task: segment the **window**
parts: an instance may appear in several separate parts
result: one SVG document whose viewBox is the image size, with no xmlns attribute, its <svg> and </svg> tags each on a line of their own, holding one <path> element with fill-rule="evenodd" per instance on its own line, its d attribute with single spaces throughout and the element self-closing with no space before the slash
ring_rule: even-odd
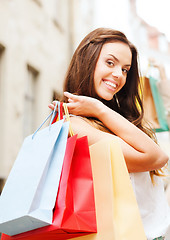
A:
<svg viewBox="0 0 170 240">
<path fill-rule="evenodd" d="M 40 7 L 42 7 L 42 3 L 41 0 L 32 0 Z"/>
<path fill-rule="evenodd" d="M 2 192 L 5 181 L 4 179 L 0 178 L 0 195 L 1 193 Z"/>
<path fill-rule="evenodd" d="M 2 80 L 3 76 L 2 78 L 3 67 L 3 63 L 4 49 L 5 49 L 0 43 L 0 109 L 1 111 L 2 98 L 3 88 L 2 90 L 3 87 Z"/>
<path fill-rule="evenodd" d="M 4 67 L 4 52 L 5 48 L 0 43 L 0 113 L 3 113 L 4 109 L 3 110 L 4 106 L 4 86 L 3 82 L 5 81 L 3 81 L 4 75 L 3 77 Z M 0 149 L 1 147 L 0 156 L 0 192 L 2 188 L 2 186 L 1 179 L 4 174 L 3 173 L 3 148 L 4 140 L 3 142 L 4 130 L 4 124 L 3 126 L 4 117 L 3 119 L 1 115 L 0 120 Z"/>
<path fill-rule="evenodd" d="M 25 137 L 30 134 L 32 134 L 35 129 L 36 117 L 37 96 L 37 89 L 38 75 L 39 75 L 38 71 L 33 68 L 32 66 L 28 65 L 27 68 L 27 78 L 25 84 L 25 90 L 24 116 L 24 137 Z"/>
<path fill-rule="evenodd" d="M 54 23 L 59 30 L 62 31 L 62 23 L 61 19 L 63 18 L 62 13 L 63 8 L 62 10 L 63 3 L 61 3 L 61 0 L 54 0 L 53 5 L 53 17 Z"/>
<path fill-rule="evenodd" d="M 0 43 L 0 112 L 2 113 L 4 109 L 3 110 L 4 106 L 4 87 L 3 80 L 4 64 L 4 52 L 5 48 Z M 3 142 L 4 130 L 3 132 L 4 128 L 3 123 L 4 120 L 1 116 L 0 118 L 0 146 L 2 150 L 0 152 L 0 176 L 1 178 L 1 171 L 3 171 L 3 166 L 1 166 L 3 163 L 2 164 L 3 154 Z"/>
<path fill-rule="evenodd" d="M 52 101 L 56 100 L 60 100 L 61 95 L 55 91 L 53 93 L 53 97 Z"/>
<path fill-rule="evenodd" d="M 63 20 L 62 22 L 63 17 L 64 3 L 62 0 L 51 0 L 50 2 L 48 1 L 44 1 L 44 7 L 49 15 L 53 20 L 55 26 L 61 31 L 62 31 L 63 25 Z M 64 14 L 66 14 L 65 11 Z"/>
</svg>

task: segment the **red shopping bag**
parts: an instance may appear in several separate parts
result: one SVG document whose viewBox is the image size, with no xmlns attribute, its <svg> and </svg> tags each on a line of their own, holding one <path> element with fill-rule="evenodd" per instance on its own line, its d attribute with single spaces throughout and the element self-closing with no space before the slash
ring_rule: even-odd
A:
<svg viewBox="0 0 170 240">
<path fill-rule="evenodd" d="M 44 227 L 34 230 L 16 235 L 11 237 L 7 235 L 3 234 L 1 239 L 4 240 L 57 240 L 68 239 L 96 232 L 97 231 L 96 222 L 94 195 L 93 182 L 92 174 L 90 157 L 88 144 L 87 137 L 77 138 L 77 134 L 72 137 L 68 138 L 66 150 L 60 183 L 53 216 L 53 221 L 52 225 Z"/>
</svg>

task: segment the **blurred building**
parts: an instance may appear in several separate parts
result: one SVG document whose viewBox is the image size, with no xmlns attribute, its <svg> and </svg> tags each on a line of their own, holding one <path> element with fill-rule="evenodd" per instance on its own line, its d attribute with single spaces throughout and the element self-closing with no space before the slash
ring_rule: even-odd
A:
<svg viewBox="0 0 170 240">
<path fill-rule="evenodd" d="M 96 10 L 95 7 L 95 0 L 71 0 L 67 2 L 69 2 L 71 11 L 70 10 L 71 17 L 70 30 L 72 34 L 71 35 L 71 43 L 70 48 L 72 52 L 72 54 L 80 42 L 84 37 L 87 34 L 91 31 L 93 30 L 94 26 L 93 21 L 94 23 L 94 15 Z"/>
<path fill-rule="evenodd" d="M 144 85 L 144 115 L 145 119 L 150 122 L 151 126 L 155 129 L 158 142 L 161 148 L 168 154 L 170 159 L 170 96 L 168 90 L 170 87 L 170 74 L 169 70 L 170 66 L 170 43 L 164 34 L 154 27 L 150 25 L 138 16 L 136 8 L 136 0 L 129 0 L 131 12 L 129 16 L 129 22 L 131 25 L 131 30 L 132 40 L 137 47 L 139 53 L 140 67 L 142 75 L 145 80 Z M 170 178 L 166 178 L 165 182 L 166 196 L 170 205 Z M 159 64 L 165 68 L 165 75 L 160 71 L 160 67 L 156 68 L 149 63 L 150 59 L 154 60 L 158 64 Z M 170 160 L 169 161 L 169 170 L 170 168 Z M 168 236 L 170 236 L 170 232 L 168 232 Z"/>
<path fill-rule="evenodd" d="M 48 105 L 52 100 L 57 98 L 61 95 L 64 76 L 71 56 L 75 47 L 79 32 L 84 34 L 91 28 L 93 0 L 7 0 L 5 1 L 0 1 L 0 134 L 0 181 L 1 189 L 5 179 L 7 177 L 23 141 L 23 138 L 35 131 L 35 130 L 45 118 L 49 112 Z"/>
<path fill-rule="evenodd" d="M 136 0 L 128 0 L 130 5 L 130 10 L 131 14 L 129 14 L 129 23 L 131 26 L 131 34 L 133 43 L 136 45 L 140 55 L 141 66 L 140 66 L 144 72 L 147 70 L 148 59 L 151 58 L 155 59 L 161 62 L 168 69 L 170 61 L 170 43 L 166 37 L 165 34 L 161 32 L 156 28 L 150 25 L 143 19 L 138 15 L 136 7 Z M 169 71 L 166 72 L 169 76 L 170 79 Z"/>
<path fill-rule="evenodd" d="M 97 27 L 105 27 L 100 23 L 106 19 L 106 12 L 110 19 L 108 26 L 123 31 L 138 48 L 140 59 L 140 67 L 145 75 L 149 57 L 157 59 L 167 67 L 170 62 L 170 44 L 164 35 L 155 28 L 149 25 L 142 19 L 138 15 L 136 9 L 136 0 L 121 0 L 120 4 L 116 1 L 112 0 L 113 5 L 109 5 L 110 0 L 105 0 L 105 7 L 107 7 L 107 12 L 102 5 L 99 13 L 98 9 L 102 1 L 96 0 L 8 0 L 4 1 L 0 1 L 0 134 L 0 182 L 4 181 L 8 175 L 24 138 L 35 130 L 45 118 L 49 112 L 48 105 L 52 100 L 57 98 L 61 95 L 64 76 L 71 56 L 81 39 L 90 31 Z M 161 137 L 162 141 L 169 142 L 168 136 L 165 132 Z M 119 17 L 118 17 L 121 13 L 121 22 Z M 167 145 L 163 143 L 163 148 Z M 113 10 L 112 6 L 114 6 L 114 15 Z"/>
<path fill-rule="evenodd" d="M 170 43 L 167 39 L 164 33 L 160 32 L 159 30 L 152 26 L 139 16 L 137 9 L 137 0 L 122 0 L 118 1 L 114 0 L 94 0 L 95 4 L 94 21 L 94 27 L 110 27 L 121 31 L 125 33 L 129 40 L 134 43 L 138 50 L 140 57 L 140 68 L 145 72 L 148 62 L 148 58 L 154 58 L 164 64 L 166 68 L 167 74 L 170 78 L 169 66 L 170 60 Z M 159 18 L 161 18 L 162 11 L 159 15 Z M 155 11 L 154 6 L 152 11 Z"/>
<path fill-rule="evenodd" d="M 161 84 L 161 78 L 159 69 L 148 65 L 150 59 L 152 59 L 158 63 L 165 67 L 166 76 L 170 86 L 170 74 L 169 70 L 170 64 L 170 43 L 164 34 L 154 27 L 150 25 L 141 18 L 137 13 L 136 4 L 136 0 L 129 0 L 131 12 L 129 16 L 129 22 L 131 25 L 131 29 L 132 41 L 137 47 L 139 53 L 140 67 L 142 75 L 148 78 L 150 77 L 156 79 L 157 83 L 152 82 L 155 86 L 151 87 L 156 90 L 156 84 Z M 148 82 L 145 86 L 144 92 L 150 102 L 151 106 L 149 106 L 148 102 L 144 105 L 145 109 L 145 113 L 148 114 L 147 119 L 152 123 L 153 119 L 149 119 L 149 117 L 153 117 L 155 122 L 158 121 L 158 126 L 154 126 L 160 130 L 155 129 L 157 132 L 158 141 L 161 146 L 168 154 L 170 157 L 170 133 L 168 128 L 164 129 L 163 128 L 161 132 L 159 117 L 167 114 L 167 109 L 165 109 L 163 105 L 167 105 L 166 103 L 160 104 L 158 97 L 160 95 L 158 86 L 157 92 L 157 96 L 152 93 Z M 169 100 L 166 96 L 166 101 L 170 101 L 170 97 Z M 163 107 L 166 113 L 163 113 Z M 160 108 L 162 109 L 158 109 L 158 103 Z M 164 96 L 160 96 L 162 98 L 164 99 Z M 160 93 L 163 94 L 163 91 Z M 146 108 L 151 107 L 149 109 Z"/>
</svg>

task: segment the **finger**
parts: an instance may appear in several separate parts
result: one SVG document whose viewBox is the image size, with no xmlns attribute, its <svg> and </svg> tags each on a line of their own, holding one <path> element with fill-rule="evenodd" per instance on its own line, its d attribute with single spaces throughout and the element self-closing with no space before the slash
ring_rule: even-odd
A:
<svg viewBox="0 0 170 240">
<path fill-rule="evenodd" d="M 57 107 L 58 103 L 59 102 L 55 100 L 50 104 L 49 103 L 48 107 L 53 110 Z M 57 112 L 57 109 L 56 110 Z"/>
<path fill-rule="evenodd" d="M 73 94 L 68 92 L 64 92 L 64 95 L 68 98 L 75 100 L 78 99 L 79 96 Z"/>
<path fill-rule="evenodd" d="M 67 106 L 69 110 L 76 108 L 75 107 L 75 105 L 71 102 L 66 104 L 68 105 Z"/>
<path fill-rule="evenodd" d="M 58 103 L 57 99 L 56 101 L 55 99 L 52 103 L 54 106 Z"/>
<path fill-rule="evenodd" d="M 54 110 L 54 105 L 53 104 L 49 104 L 48 107 L 53 110 Z"/>
<path fill-rule="evenodd" d="M 68 101 L 70 103 L 75 101 L 69 98 Z"/>
</svg>

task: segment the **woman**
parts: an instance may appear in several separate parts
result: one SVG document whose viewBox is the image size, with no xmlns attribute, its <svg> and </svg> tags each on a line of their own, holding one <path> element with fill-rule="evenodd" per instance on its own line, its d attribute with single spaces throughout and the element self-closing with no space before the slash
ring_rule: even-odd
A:
<svg viewBox="0 0 170 240">
<path fill-rule="evenodd" d="M 128 170 L 130 173 L 132 182 L 140 210 L 146 234 L 149 240 L 164 235 L 169 224 L 170 220 L 167 215 L 167 207 L 163 194 L 160 200 L 147 198 L 152 196 L 156 196 L 157 192 L 164 188 L 158 177 L 158 169 L 162 168 L 168 161 L 168 157 L 152 139 L 151 131 L 145 129 L 142 124 L 143 116 L 143 108 L 139 90 L 139 77 L 136 48 L 131 44 L 123 33 L 110 29 L 100 28 L 93 31 L 86 36 L 75 51 L 66 75 L 64 87 L 64 99 L 67 103 L 70 114 L 75 115 L 71 119 L 71 123 L 74 133 L 80 136 L 88 135 L 89 146 L 104 138 L 118 138 L 123 152 Z M 147 182 L 146 193 L 143 192 L 143 181 Z M 146 197 L 149 203 L 142 204 L 143 197 Z M 154 189 L 150 175 L 157 184 Z M 48 106 L 54 110 L 55 101 Z M 151 209 L 150 203 L 157 206 Z M 137 193 L 136 189 L 140 189 L 140 193 Z M 160 219 L 160 221 L 155 221 L 155 218 Z M 158 210 L 161 209 L 161 214 Z M 148 225 L 149 220 L 149 229 Z"/>
</svg>

